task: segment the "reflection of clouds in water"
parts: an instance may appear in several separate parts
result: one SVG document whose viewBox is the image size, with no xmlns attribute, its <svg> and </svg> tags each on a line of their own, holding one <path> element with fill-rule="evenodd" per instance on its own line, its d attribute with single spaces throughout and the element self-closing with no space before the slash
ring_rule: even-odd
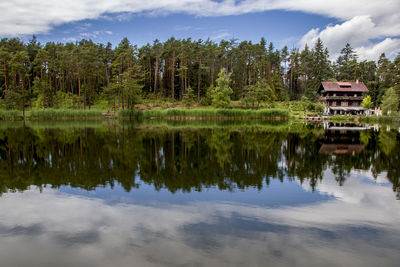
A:
<svg viewBox="0 0 400 267">
<path fill-rule="evenodd" d="M 394 211 L 398 210 L 400 206 L 400 202 L 395 200 L 395 194 L 390 187 L 380 185 L 384 179 L 380 178 L 380 183 L 375 183 L 374 179 L 363 172 L 353 173 L 345 182 L 344 186 L 339 186 L 331 171 L 327 170 L 324 174 L 324 179 L 316 186 L 316 190 L 320 193 L 335 196 L 334 200 L 315 204 L 298 207 L 289 207 L 285 209 L 276 209 L 268 213 L 273 217 L 284 223 L 293 222 L 297 225 L 308 225 L 311 223 L 319 225 L 319 227 L 348 224 L 377 226 L 377 224 L 381 224 L 387 228 L 399 229 L 400 213 Z M 311 187 L 305 183 L 301 186 L 307 191 L 311 191 Z M 371 183 L 363 181 L 366 179 Z"/>
<path fill-rule="evenodd" d="M 4 266 L 29 266 L 33 265 L 48 266 L 148 266 L 194 264 L 208 266 L 235 265 L 264 266 L 268 263 L 278 266 L 342 265 L 347 266 L 391 266 L 398 262 L 400 212 L 398 212 L 399 204 L 390 188 L 362 182 L 365 177 L 361 172 L 346 180 L 345 186 L 339 188 L 332 174 L 326 172 L 324 180 L 316 187 L 319 192 L 336 196 L 333 200 L 293 207 L 268 208 L 239 205 L 235 203 L 192 203 L 188 205 L 162 204 L 158 206 L 148 206 L 129 204 L 110 205 L 100 200 L 69 195 L 46 189 L 40 195 L 35 189 L 21 194 L 4 194 L 0 201 L 0 257 Z"/>
</svg>

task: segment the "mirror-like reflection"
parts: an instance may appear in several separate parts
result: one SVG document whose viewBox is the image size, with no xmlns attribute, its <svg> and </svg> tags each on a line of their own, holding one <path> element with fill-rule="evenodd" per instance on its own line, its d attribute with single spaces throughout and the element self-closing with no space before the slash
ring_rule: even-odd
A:
<svg viewBox="0 0 400 267">
<path fill-rule="evenodd" d="M 301 124 L 281 127 L 207 128 L 200 129 L 128 127 L 82 128 L 51 129 L 45 128 L 9 128 L 0 130 L 0 186 L 3 192 L 10 190 L 25 190 L 31 185 L 51 185 L 55 187 L 66 185 L 91 190 L 100 186 L 120 184 L 128 191 L 138 187 L 138 180 L 153 185 L 155 189 L 167 188 L 170 192 L 183 191 L 200 191 L 205 188 L 216 186 L 222 190 L 246 189 L 251 186 L 261 189 L 263 183 L 269 184 L 271 179 L 282 180 L 286 177 L 310 184 L 312 188 L 323 179 L 323 172 L 328 169 L 332 170 L 336 180 L 342 186 L 353 170 L 370 170 L 373 177 L 385 173 L 395 192 L 399 192 L 399 182 L 400 172 L 398 165 L 400 158 L 399 133 L 395 131 L 375 130 L 357 131 L 343 130 L 333 127 L 325 131 L 319 126 Z"/>
<path fill-rule="evenodd" d="M 335 124 L 323 125 L 264 123 L 244 127 L 240 125 L 183 125 L 155 126 L 151 123 L 139 125 L 107 125 L 84 127 L 54 127 L 44 126 L 0 127 L 0 257 L 4 266 L 133 266 L 193 265 L 198 266 L 266 266 L 398 266 L 400 245 L 399 179 L 400 133 L 395 129 Z"/>
</svg>

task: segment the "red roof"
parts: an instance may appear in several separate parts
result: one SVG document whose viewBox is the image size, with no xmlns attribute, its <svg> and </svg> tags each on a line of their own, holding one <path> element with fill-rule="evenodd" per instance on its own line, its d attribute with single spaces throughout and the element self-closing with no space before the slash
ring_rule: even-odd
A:
<svg viewBox="0 0 400 267">
<path fill-rule="evenodd" d="M 347 91 L 356 92 L 368 92 L 368 89 L 363 82 L 322 82 L 321 87 L 320 85 L 319 91 L 323 90 L 328 91 L 338 91 L 349 92 Z"/>
</svg>

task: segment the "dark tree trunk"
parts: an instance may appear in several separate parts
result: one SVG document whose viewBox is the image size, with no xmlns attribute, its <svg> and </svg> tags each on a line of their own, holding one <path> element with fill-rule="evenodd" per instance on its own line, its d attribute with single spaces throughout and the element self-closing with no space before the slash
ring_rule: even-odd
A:
<svg viewBox="0 0 400 267">
<path fill-rule="evenodd" d="M 23 117 L 25 117 L 25 95 L 24 80 L 23 75 L 22 77 L 20 73 L 21 84 L 22 94 L 22 107 Z"/>
<path fill-rule="evenodd" d="M 198 104 L 200 101 L 200 96 L 201 80 L 201 67 L 202 61 L 200 57 L 199 63 L 198 78 L 198 86 L 197 95 L 198 93 L 197 99 Z"/>
<path fill-rule="evenodd" d="M 210 79 L 211 77 L 210 85 L 213 86 L 214 86 L 214 78 L 215 66 L 215 62 L 213 59 L 211 66 L 211 70 Z"/>
<path fill-rule="evenodd" d="M 158 83 L 157 85 L 158 79 L 158 71 L 159 65 L 158 67 L 159 63 L 159 57 L 157 54 L 156 58 L 155 67 L 154 73 L 155 71 L 154 84 L 154 94 L 157 99 L 158 89 Z"/>
<path fill-rule="evenodd" d="M 80 75 L 78 75 L 78 108 L 81 109 L 81 82 Z"/>
<path fill-rule="evenodd" d="M 174 71 L 175 57 L 175 50 L 173 50 L 172 53 L 171 70 L 171 92 L 172 100 L 172 104 L 174 104 L 175 93 L 174 86 L 174 80 L 175 74 L 174 76 L 175 69 Z"/>
</svg>

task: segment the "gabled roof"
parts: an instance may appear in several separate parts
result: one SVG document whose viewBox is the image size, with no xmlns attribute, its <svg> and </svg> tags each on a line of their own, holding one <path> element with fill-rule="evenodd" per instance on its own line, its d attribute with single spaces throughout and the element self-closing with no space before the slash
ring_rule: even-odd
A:
<svg viewBox="0 0 400 267">
<path fill-rule="evenodd" d="M 322 82 L 320 87 L 318 91 L 319 92 L 323 90 L 327 91 L 344 92 L 349 92 L 347 91 L 356 92 L 368 92 L 368 89 L 363 82 Z"/>
</svg>

